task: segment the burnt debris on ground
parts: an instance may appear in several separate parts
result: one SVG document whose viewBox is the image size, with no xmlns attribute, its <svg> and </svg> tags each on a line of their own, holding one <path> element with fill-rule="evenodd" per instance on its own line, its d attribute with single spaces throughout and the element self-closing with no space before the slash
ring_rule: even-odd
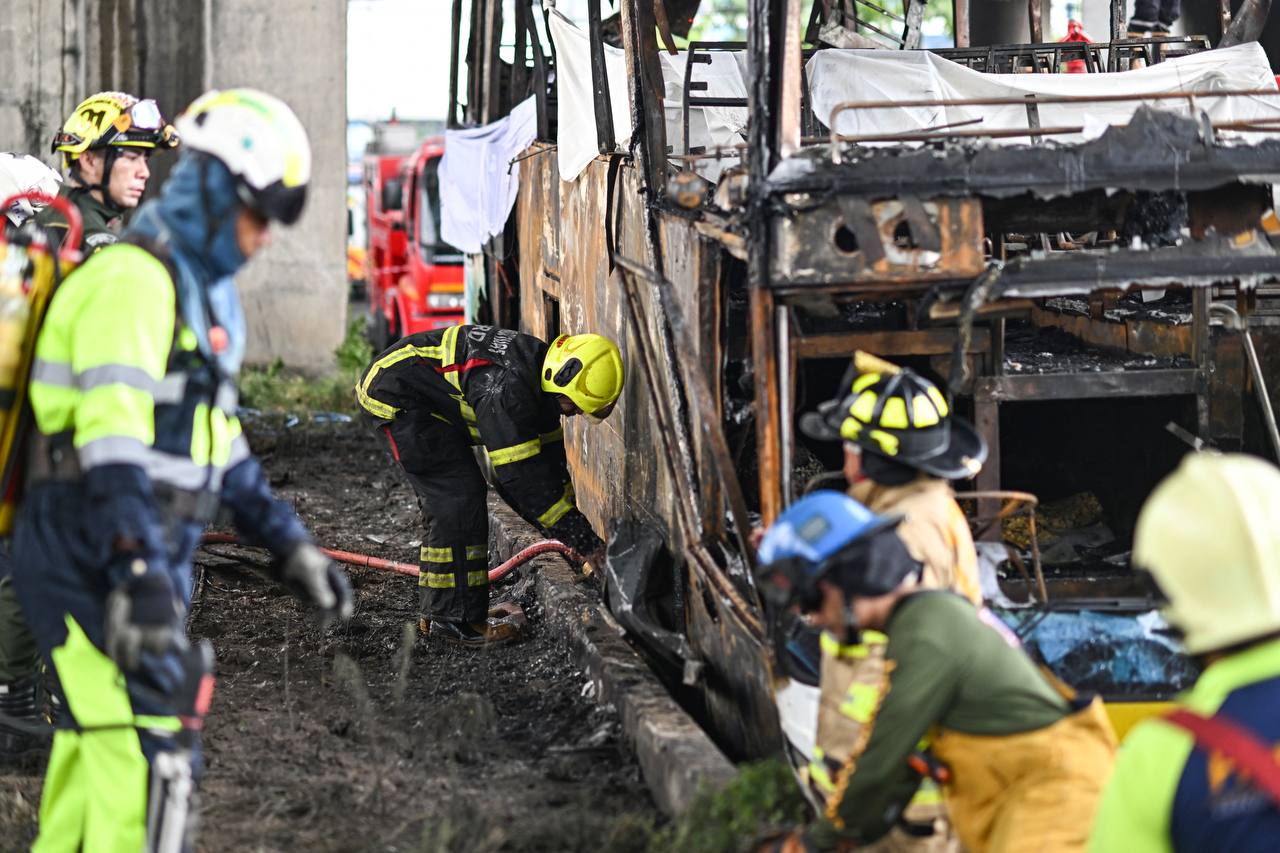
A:
<svg viewBox="0 0 1280 853">
<path fill-rule="evenodd" d="M 516 596 L 530 618 L 526 637 L 517 644 L 479 653 L 449 647 L 416 635 L 417 590 L 411 578 L 363 569 L 348 570 L 358 598 L 355 615 L 347 626 L 321 628 L 265 570 L 265 552 L 213 545 L 199 553 L 191 635 L 212 639 L 218 656 L 218 684 L 205 735 L 207 770 L 202 788 L 200 850 L 447 851 L 645 849 L 658 817 L 634 759 L 622 741 L 616 712 L 594 704 L 589 683 L 542 621 L 530 584 L 517 581 L 495 587 L 494 598 Z M 256 423 L 250 436 L 279 494 L 291 501 L 321 544 L 411 562 L 422 532 L 412 491 L 385 461 L 376 442 L 355 423 L 311 424 L 288 429 L 275 420 Z M 34 828 L 42 768 L 0 771 L 0 835 L 18 844 L 30 841 Z"/>
</svg>

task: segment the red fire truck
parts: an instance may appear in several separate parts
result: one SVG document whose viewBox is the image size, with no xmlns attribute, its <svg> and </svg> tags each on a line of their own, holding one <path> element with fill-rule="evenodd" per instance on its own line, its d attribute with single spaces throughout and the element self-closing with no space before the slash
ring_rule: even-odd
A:
<svg viewBox="0 0 1280 853">
<path fill-rule="evenodd" d="M 442 138 L 431 138 L 410 155 L 372 155 L 366 159 L 365 172 L 369 250 L 368 254 L 369 338 L 379 351 L 402 336 L 463 322 L 465 303 L 463 288 L 463 257 L 459 251 L 441 241 L 438 169 L 444 149 Z"/>
</svg>

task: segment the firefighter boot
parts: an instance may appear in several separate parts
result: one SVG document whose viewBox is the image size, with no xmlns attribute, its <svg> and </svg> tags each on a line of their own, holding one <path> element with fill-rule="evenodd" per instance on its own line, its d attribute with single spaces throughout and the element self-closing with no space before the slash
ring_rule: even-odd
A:
<svg viewBox="0 0 1280 853">
<path fill-rule="evenodd" d="M 509 621 L 489 618 L 483 622 L 475 623 L 428 620 L 424 618 L 420 622 L 420 630 L 432 637 L 438 638 L 449 644 L 473 648 L 503 644 L 515 639 L 519 632 L 518 626 Z"/>
<path fill-rule="evenodd" d="M 42 724 L 37 707 L 37 687 L 35 679 L 23 679 L 18 681 L 0 685 L 0 762 L 12 761 L 40 749 L 46 743 L 34 734 L 31 728 L 38 727 Z M 5 725 L 11 721 L 14 725 Z"/>
</svg>

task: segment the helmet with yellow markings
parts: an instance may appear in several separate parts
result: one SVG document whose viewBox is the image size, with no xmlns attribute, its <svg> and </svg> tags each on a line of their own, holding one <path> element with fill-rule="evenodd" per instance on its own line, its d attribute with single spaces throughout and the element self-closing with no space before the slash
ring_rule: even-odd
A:
<svg viewBox="0 0 1280 853">
<path fill-rule="evenodd" d="M 121 92 L 100 92 L 89 97 L 77 105 L 53 140 L 51 147 L 52 153 L 62 153 L 68 167 L 87 150 L 111 147 L 149 150 L 178 147 L 179 138 L 173 127 L 164 118 L 156 102 L 150 99 L 140 100 L 132 95 Z"/>
<path fill-rule="evenodd" d="M 947 400 L 935 385 L 909 369 L 879 362 L 874 369 L 855 376 L 849 393 L 819 405 L 818 410 L 801 417 L 800 428 L 809 437 L 821 440 L 843 439 L 890 460 L 944 479 L 966 479 L 977 474 L 987 456 L 986 444 L 969 423 L 952 415 Z"/>
<path fill-rule="evenodd" d="M 560 335 L 550 345 L 544 361 L 542 375 L 542 388 L 547 392 L 566 395 L 583 413 L 596 420 L 602 420 L 611 413 L 622 390 L 624 382 L 624 371 L 619 349 L 612 340 L 597 334 Z"/>
<path fill-rule="evenodd" d="M 244 204 L 267 219 L 292 224 L 298 220 L 304 207 L 311 170 L 311 152 L 306 131 L 294 112 L 282 101 L 261 91 L 241 88 L 207 92 L 190 105 L 176 122 L 186 148 L 210 155 L 224 164 L 236 180 L 238 193 Z"/>
</svg>

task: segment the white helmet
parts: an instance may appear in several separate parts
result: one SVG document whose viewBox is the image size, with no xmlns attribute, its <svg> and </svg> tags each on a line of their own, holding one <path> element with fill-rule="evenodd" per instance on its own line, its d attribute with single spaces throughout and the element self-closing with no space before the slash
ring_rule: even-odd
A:
<svg viewBox="0 0 1280 853">
<path fill-rule="evenodd" d="M 1185 649 L 1195 654 L 1221 649 L 1280 632 L 1280 469 L 1259 458 L 1238 454 L 1189 453 L 1177 469 L 1157 486 L 1142 508 L 1136 526 L 1132 559 L 1135 566 L 1149 570 L 1169 602 L 1165 611 L 1168 621 L 1183 632 Z"/>
<path fill-rule="evenodd" d="M 57 172 L 36 158 L 25 154 L 0 152 L 0 202 L 15 195 L 36 190 L 49 196 L 56 196 L 62 179 Z M 15 227 L 19 225 L 35 212 L 29 200 L 22 200 L 14 203 L 4 212 Z"/>
<path fill-rule="evenodd" d="M 298 118 L 283 101 L 257 90 L 242 88 L 207 92 L 190 105 L 175 123 L 185 148 L 207 153 L 222 162 L 237 180 L 238 191 L 244 203 L 268 219 L 293 224 L 301 215 L 311 171 L 311 153 L 306 132 Z"/>
</svg>

